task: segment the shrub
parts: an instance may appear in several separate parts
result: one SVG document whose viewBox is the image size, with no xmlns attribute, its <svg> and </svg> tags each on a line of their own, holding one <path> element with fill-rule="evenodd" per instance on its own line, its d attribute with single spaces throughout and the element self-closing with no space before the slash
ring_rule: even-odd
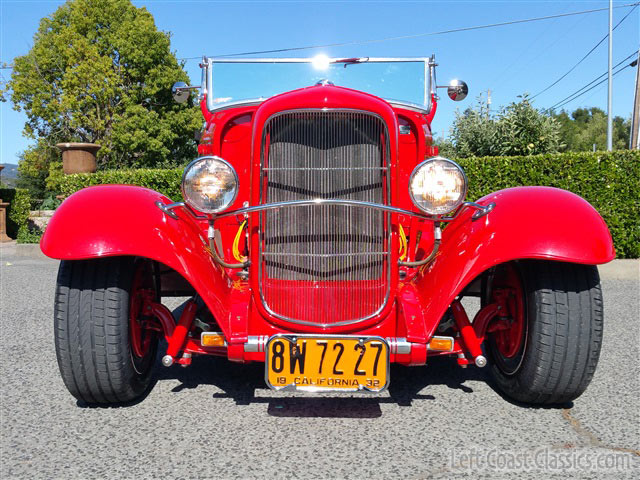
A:
<svg viewBox="0 0 640 480">
<path fill-rule="evenodd" d="M 19 229 L 17 237 L 17 243 L 24 244 L 32 244 L 39 243 L 40 239 L 42 238 L 43 232 L 37 228 L 24 227 Z"/>
<path fill-rule="evenodd" d="M 39 211 L 40 210 L 54 210 L 61 204 L 61 200 L 58 199 L 54 194 L 50 193 L 46 197 L 38 206 Z"/>
<path fill-rule="evenodd" d="M 456 157 L 529 155 L 558 152 L 561 146 L 560 125 L 554 117 L 542 113 L 532 106 L 527 95 L 523 95 L 520 101 L 512 103 L 492 114 L 480 99 L 475 107 L 469 107 L 462 113 L 456 112 L 456 117 L 451 128 L 450 137 L 450 142 Z"/>
<path fill-rule="evenodd" d="M 93 174 L 79 174 L 67 175 L 61 178 L 57 182 L 57 186 L 63 195 L 69 195 L 85 187 L 97 185 L 110 184 L 127 184 L 141 186 L 149 188 L 159 192 L 176 201 L 180 201 L 182 197 L 180 187 L 183 170 L 182 168 L 176 168 L 174 169 L 138 169 L 108 170 L 97 172 Z"/>
<path fill-rule="evenodd" d="M 617 151 L 613 152 L 578 152 L 529 156 L 464 158 L 457 160 L 464 169 L 469 179 L 469 199 L 474 200 L 499 189 L 524 185 L 541 185 L 562 188 L 573 192 L 589 201 L 602 215 L 609 226 L 619 258 L 640 258 L 640 151 Z M 182 169 L 157 170 L 128 170 L 104 171 L 93 174 L 76 174 L 61 178 L 58 185 L 63 194 L 68 195 L 86 186 L 113 183 L 141 185 L 158 191 L 175 201 L 181 200 L 180 186 Z"/>
<path fill-rule="evenodd" d="M 30 210 L 30 197 L 27 190 L 18 188 L 19 189 L 0 189 L 0 197 L 3 201 L 9 203 L 7 211 L 7 234 L 12 238 L 17 238 L 21 234 L 25 234 L 28 230 L 27 224 Z"/>
</svg>

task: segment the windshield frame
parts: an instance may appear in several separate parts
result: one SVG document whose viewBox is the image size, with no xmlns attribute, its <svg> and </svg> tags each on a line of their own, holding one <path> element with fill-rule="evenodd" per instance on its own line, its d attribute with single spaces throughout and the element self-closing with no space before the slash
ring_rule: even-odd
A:
<svg viewBox="0 0 640 480">
<path fill-rule="evenodd" d="M 202 72 L 201 99 L 205 96 L 207 109 L 212 112 L 228 108 L 250 104 L 258 104 L 267 98 L 250 98 L 221 103 L 214 103 L 213 64 L 218 63 L 243 63 L 248 64 L 273 63 L 313 63 L 316 57 L 286 58 L 244 58 L 210 57 L 204 56 L 201 64 Z M 376 63 L 423 63 L 424 81 L 424 92 L 423 105 L 392 99 L 385 99 L 392 104 L 420 111 L 427 114 L 431 112 L 432 106 L 432 97 L 435 93 L 436 84 L 435 75 L 435 55 L 430 57 L 361 57 L 351 58 L 337 57 L 325 59 L 329 64 L 339 64 Z"/>
</svg>

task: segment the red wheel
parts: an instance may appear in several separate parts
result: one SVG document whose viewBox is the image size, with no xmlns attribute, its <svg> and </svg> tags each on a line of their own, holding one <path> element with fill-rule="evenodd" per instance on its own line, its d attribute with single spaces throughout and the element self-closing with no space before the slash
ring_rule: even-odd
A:
<svg viewBox="0 0 640 480">
<path fill-rule="evenodd" d="M 132 358 L 135 369 L 140 373 L 145 371 L 149 362 L 153 360 L 150 352 L 158 341 L 157 326 L 150 312 L 145 310 L 150 303 L 156 300 L 156 295 L 150 262 L 139 260 L 135 265 L 131 288 L 129 308 L 129 327 Z"/>
<path fill-rule="evenodd" d="M 490 323 L 487 329 L 490 349 L 494 360 L 503 372 L 508 375 L 514 373 L 520 366 L 523 358 L 526 345 L 527 331 L 526 299 L 521 276 L 513 262 L 502 266 L 497 272 L 493 281 L 491 296 L 491 302 L 506 306 L 506 311 L 501 311 L 498 317 Z"/>
<path fill-rule="evenodd" d="M 151 336 L 148 331 L 145 316 L 143 309 L 148 301 L 154 300 L 155 294 L 151 283 L 147 264 L 144 262 L 139 262 L 135 271 L 132 283 L 130 299 L 129 316 L 129 320 L 131 347 L 133 354 L 137 357 L 142 358 L 147 354 L 151 343 Z"/>
</svg>

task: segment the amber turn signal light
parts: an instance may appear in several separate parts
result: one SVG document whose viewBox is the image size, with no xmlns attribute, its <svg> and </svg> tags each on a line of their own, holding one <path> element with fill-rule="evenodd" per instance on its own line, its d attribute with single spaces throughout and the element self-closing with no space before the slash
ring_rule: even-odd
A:
<svg viewBox="0 0 640 480">
<path fill-rule="evenodd" d="M 454 343 L 454 338 L 450 337 L 433 336 L 428 345 L 428 349 L 432 351 L 453 351 Z"/>
<path fill-rule="evenodd" d="M 203 332 L 201 335 L 201 345 L 204 347 L 226 347 L 226 342 L 223 333 L 211 332 Z"/>
</svg>

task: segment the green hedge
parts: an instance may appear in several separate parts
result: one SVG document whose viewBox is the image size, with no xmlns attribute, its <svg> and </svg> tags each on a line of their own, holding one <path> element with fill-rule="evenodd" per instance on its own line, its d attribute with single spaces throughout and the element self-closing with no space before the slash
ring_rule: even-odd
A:
<svg viewBox="0 0 640 480">
<path fill-rule="evenodd" d="M 499 189 L 522 185 L 537 185 L 552 186 L 572 191 L 589 201 L 603 216 L 612 233 L 619 258 L 640 258 L 640 151 L 618 151 L 613 153 L 601 152 L 570 153 L 515 157 L 500 157 L 466 158 L 457 160 L 467 173 L 469 180 L 469 199 L 474 200 Z M 94 174 L 79 174 L 67 176 L 59 180 L 59 190 L 68 195 L 86 186 L 109 183 L 136 184 L 156 190 L 176 201 L 181 200 L 180 185 L 182 169 L 165 170 L 131 170 L 105 171 Z"/>
<path fill-rule="evenodd" d="M 126 184 L 142 186 L 155 190 L 165 195 L 175 201 L 180 201 L 182 197 L 180 189 L 183 168 L 176 168 L 174 169 L 136 169 L 108 170 L 97 172 L 93 174 L 80 174 L 66 175 L 61 178 L 56 178 L 55 187 L 64 195 L 69 195 L 85 187 L 104 184 Z"/>
<path fill-rule="evenodd" d="M 468 198 L 476 199 L 496 190 L 521 185 L 535 185 L 550 186 L 568 190 L 584 198 L 592 204 L 604 218 L 612 234 L 618 258 L 640 258 L 640 151 L 628 151 L 609 152 L 583 152 L 514 157 L 490 157 L 457 159 L 469 177 L 469 189 Z"/>
<path fill-rule="evenodd" d="M 8 202 L 9 204 L 7 211 L 7 232 L 8 236 L 15 239 L 19 239 L 28 233 L 28 221 L 30 209 L 30 197 L 28 191 L 24 189 L 16 189 L 2 188 L 0 191 L 0 197 L 3 202 Z"/>
</svg>

